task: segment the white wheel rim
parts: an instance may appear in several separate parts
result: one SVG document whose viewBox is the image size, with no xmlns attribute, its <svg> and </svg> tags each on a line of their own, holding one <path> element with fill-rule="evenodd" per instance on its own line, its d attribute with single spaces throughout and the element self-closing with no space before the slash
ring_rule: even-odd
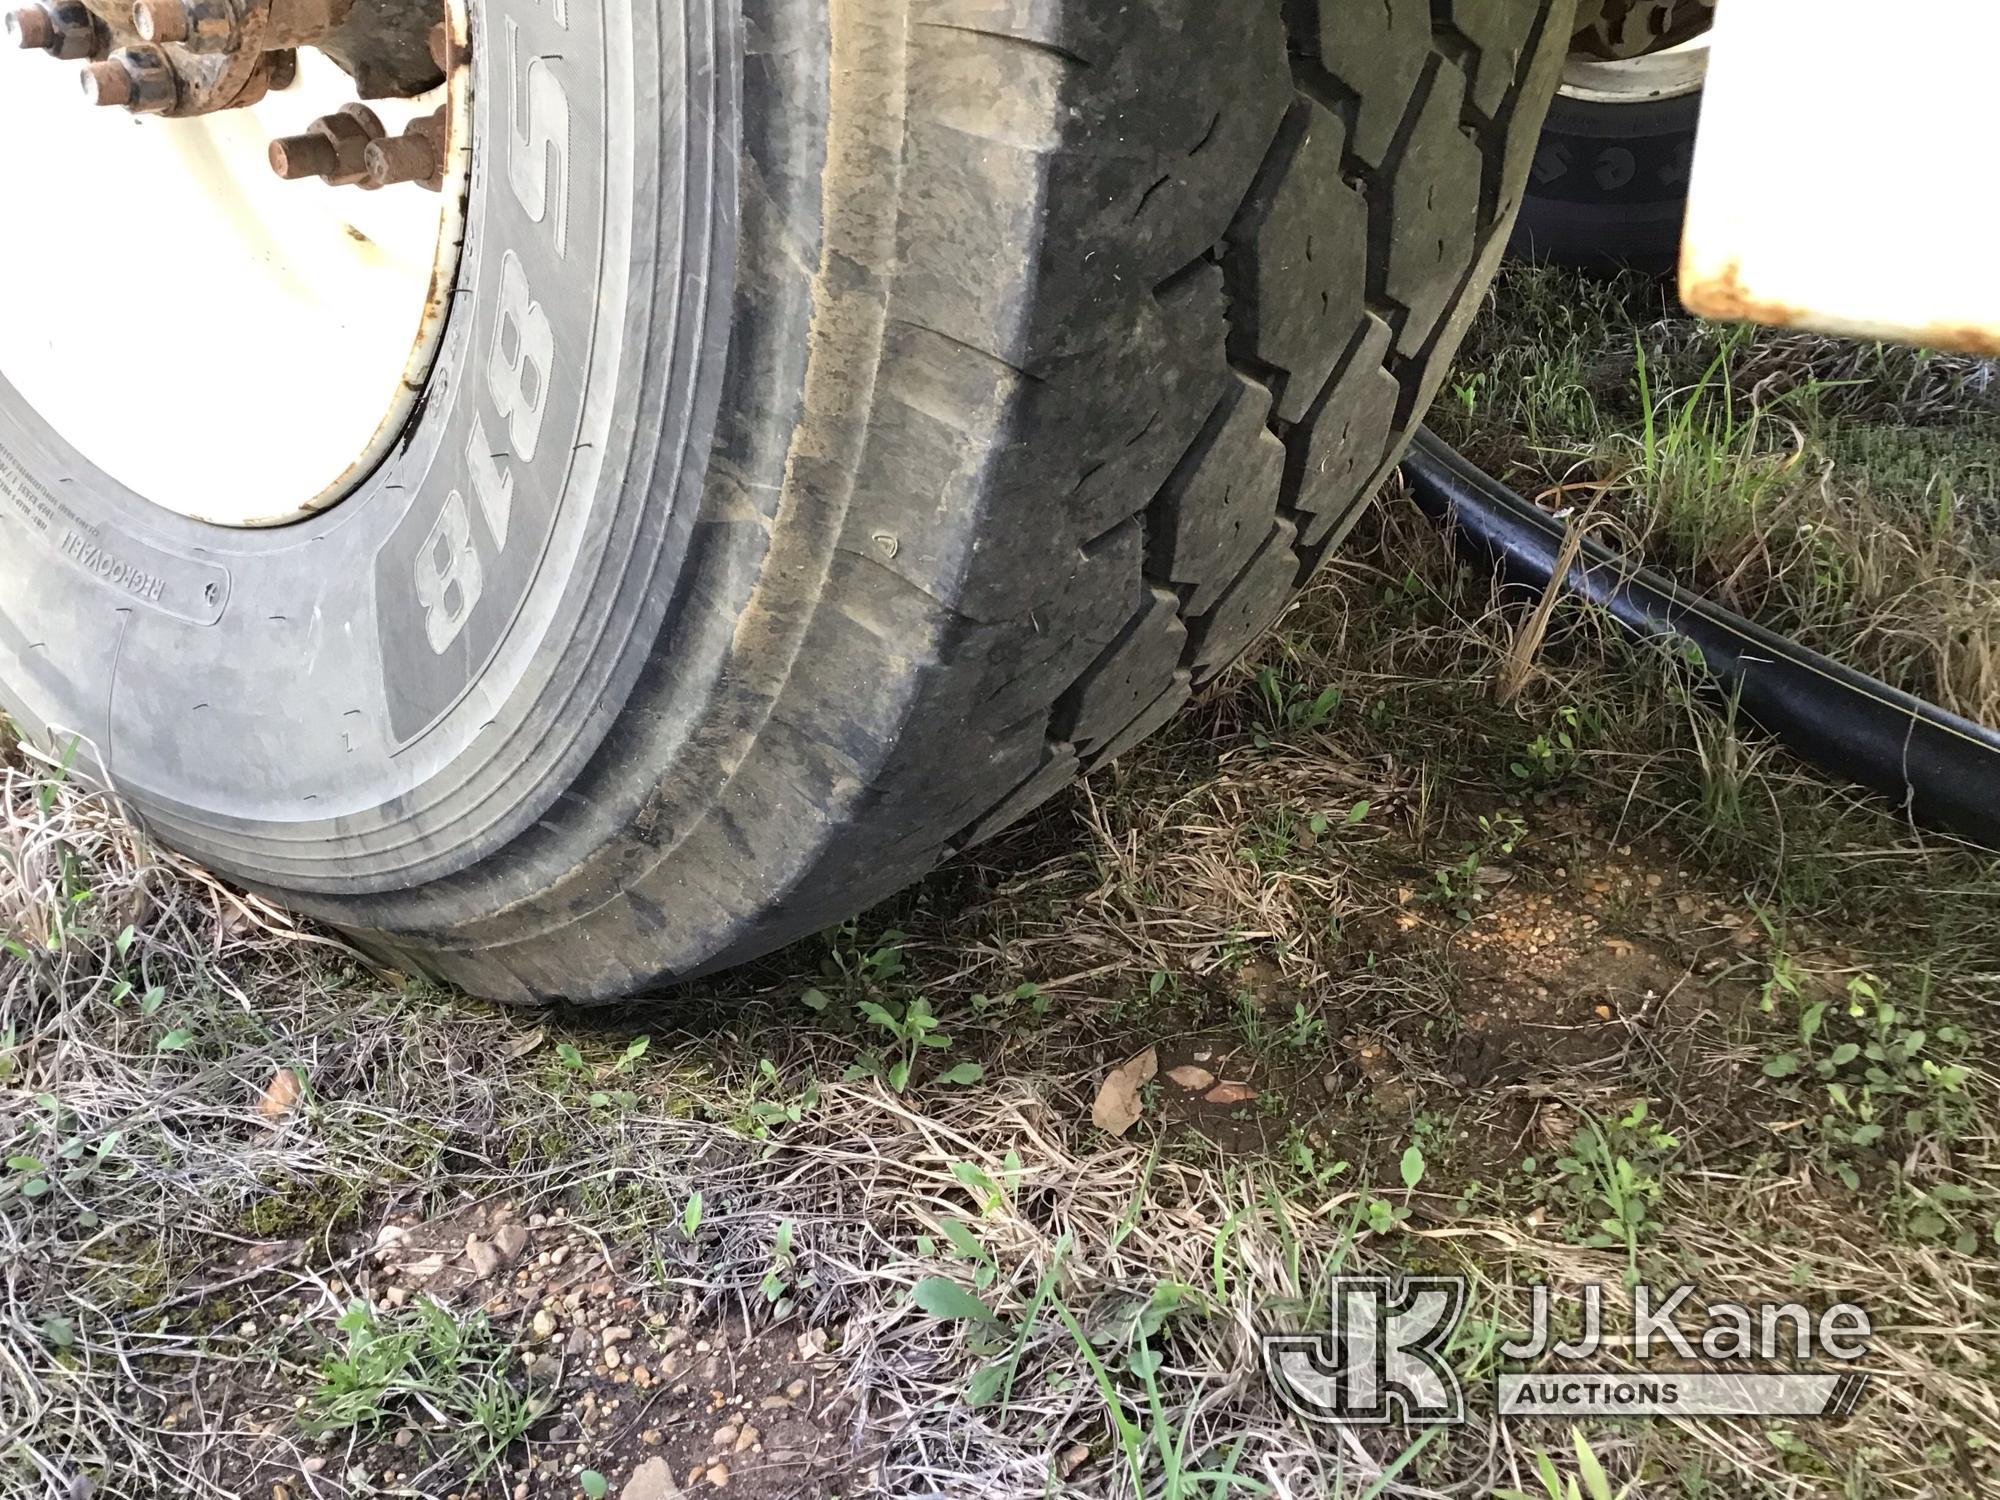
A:
<svg viewBox="0 0 2000 1500">
<path fill-rule="evenodd" d="M 356 100 L 352 80 L 319 51 L 300 48 L 297 82 L 249 107 L 188 119 L 148 118 L 86 104 L 79 91 L 78 67 L 29 50 L 0 53 L 0 133 L 40 149 L 15 148 L 0 171 L 0 191 L 27 210 L 0 242 L 0 280 L 13 294 L 0 326 L 0 376 L 89 462 L 151 502 L 191 519 L 232 527 L 273 527 L 328 508 L 349 493 L 393 446 L 421 394 L 444 325 L 461 237 L 468 134 L 465 67 L 422 99 L 368 101 L 392 135 L 449 99 L 452 130 L 442 193 L 403 183 L 378 190 L 279 179 L 267 164 L 268 143 Z M 453 34 L 465 37 L 464 8 L 454 5 Z"/>
<path fill-rule="evenodd" d="M 1572 54 L 1565 63 L 1560 91 L 1564 96 L 1590 102 L 1628 104 L 1682 97 L 1701 90 L 1707 72 L 1708 41 L 1705 35 L 1666 50 L 1628 59 L 1612 61 Z"/>
</svg>

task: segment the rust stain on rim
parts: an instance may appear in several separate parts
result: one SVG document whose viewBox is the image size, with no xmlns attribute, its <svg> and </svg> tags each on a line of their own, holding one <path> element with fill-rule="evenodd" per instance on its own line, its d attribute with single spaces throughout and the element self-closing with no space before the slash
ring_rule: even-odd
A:
<svg viewBox="0 0 2000 1500">
<path fill-rule="evenodd" d="M 1830 320 L 1807 309 L 1753 295 L 1744 284 L 1740 262 L 1732 258 L 1711 274 L 1693 275 L 1683 265 L 1679 288 L 1680 299 L 1689 310 L 1705 318 L 1805 329 L 1826 328 Z M 1969 323 L 1933 323 L 1898 331 L 1897 340 L 1922 347 L 1981 356 L 2000 356 L 2000 327 Z"/>
</svg>

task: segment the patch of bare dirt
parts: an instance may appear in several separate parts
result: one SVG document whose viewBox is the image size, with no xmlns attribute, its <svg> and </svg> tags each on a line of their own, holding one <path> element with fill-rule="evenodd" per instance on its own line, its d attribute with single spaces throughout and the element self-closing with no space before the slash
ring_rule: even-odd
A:
<svg viewBox="0 0 2000 1500">
<path fill-rule="evenodd" d="M 408 1216 L 386 1223 L 360 1256 L 351 1286 L 329 1285 L 329 1294 L 361 1299 L 386 1327 L 430 1298 L 462 1320 L 481 1312 L 500 1336 L 500 1379 L 538 1412 L 516 1441 L 495 1452 L 467 1439 L 467 1420 L 417 1393 L 392 1393 L 380 1419 L 311 1436 L 315 1413 L 301 1380 L 267 1381 L 243 1366 L 223 1364 L 180 1409 L 181 1423 L 229 1408 L 253 1440 L 238 1447 L 223 1484 L 274 1500 L 334 1500 L 390 1492 L 463 1500 L 514 1500 L 587 1494 L 581 1475 L 596 1474 L 616 1500 L 654 1500 L 713 1493 L 767 1500 L 829 1493 L 855 1468 L 848 1435 L 850 1397 L 823 1332 L 787 1323 L 755 1327 L 745 1318 L 700 1323 L 673 1316 L 674 1298 L 647 1292 L 643 1266 L 559 1214 L 518 1216 L 510 1205 L 486 1203 L 423 1219 Z M 341 1357 L 338 1345 L 285 1352 L 305 1366 Z M 233 1332 L 246 1348 L 286 1333 L 245 1323 Z M 279 1319 L 303 1325 L 311 1310 L 301 1305 Z"/>
</svg>

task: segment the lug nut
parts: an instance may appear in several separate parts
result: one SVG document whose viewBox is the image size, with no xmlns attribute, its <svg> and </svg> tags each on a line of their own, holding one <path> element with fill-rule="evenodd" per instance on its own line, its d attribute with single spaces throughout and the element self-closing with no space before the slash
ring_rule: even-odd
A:
<svg viewBox="0 0 2000 1500">
<path fill-rule="evenodd" d="M 75 0 L 60 0 L 56 4 L 32 3 L 7 13 L 4 30 L 20 50 L 40 50 L 61 60 L 78 60 L 100 55 L 105 44 L 98 24 L 86 6 Z"/>
<path fill-rule="evenodd" d="M 288 181 L 316 177 L 333 186 L 368 182 L 366 152 L 372 144 L 383 139 L 385 131 L 374 112 L 361 104 L 346 105 L 340 112 L 314 120 L 306 132 L 272 141 L 267 154 L 274 173 Z"/>
<path fill-rule="evenodd" d="M 80 77 L 86 99 L 95 106 L 120 106 L 139 114 L 161 113 L 172 109 L 178 100 L 178 78 L 169 60 L 158 47 L 144 46 L 120 50 L 105 61 L 89 64 Z"/>
<path fill-rule="evenodd" d="M 445 121 L 443 108 L 414 122 L 402 134 L 372 143 L 363 152 L 367 175 L 365 185 L 372 189 L 403 182 L 417 182 L 435 191 L 442 188 Z"/>
</svg>

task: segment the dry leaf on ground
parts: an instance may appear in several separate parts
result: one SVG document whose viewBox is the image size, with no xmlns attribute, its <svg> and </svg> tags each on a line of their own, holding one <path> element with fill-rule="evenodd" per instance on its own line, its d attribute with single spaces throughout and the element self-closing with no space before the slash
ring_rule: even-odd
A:
<svg viewBox="0 0 2000 1500">
<path fill-rule="evenodd" d="M 1109 1071 L 1101 1084 L 1092 1107 L 1092 1123 L 1111 1134 L 1122 1136 L 1139 1118 L 1142 1112 L 1138 1090 L 1156 1075 L 1158 1068 L 1156 1049 L 1150 1047 Z"/>
<path fill-rule="evenodd" d="M 1215 1076 L 1211 1071 L 1193 1064 L 1182 1064 L 1169 1070 L 1166 1076 L 1181 1088 L 1197 1092 L 1211 1088 L 1216 1082 Z"/>
<path fill-rule="evenodd" d="M 1254 1100 L 1259 1097 L 1259 1091 L 1246 1083 L 1234 1082 L 1224 1082 L 1211 1089 L 1204 1097 L 1207 1102 L 1216 1105 L 1232 1105 Z"/>
<path fill-rule="evenodd" d="M 287 1067 L 278 1069 L 263 1090 L 258 1101 L 258 1113 L 267 1120 L 276 1121 L 287 1115 L 298 1101 L 301 1094 L 301 1080 L 296 1070 Z"/>
</svg>

